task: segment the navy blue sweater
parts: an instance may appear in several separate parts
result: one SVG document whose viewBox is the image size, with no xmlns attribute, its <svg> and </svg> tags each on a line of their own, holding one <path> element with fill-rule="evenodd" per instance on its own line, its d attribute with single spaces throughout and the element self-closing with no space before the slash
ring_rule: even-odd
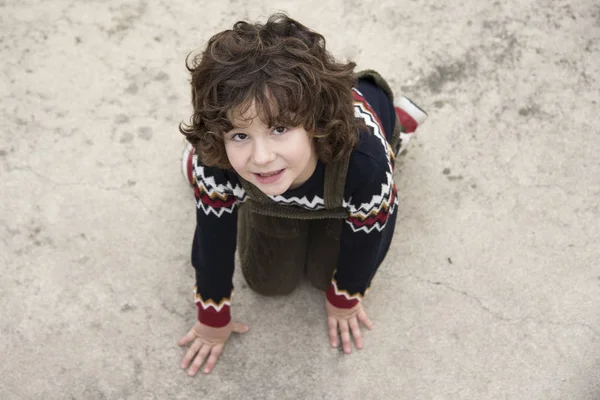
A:
<svg viewBox="0 0 600 400">
<path fill-rule="evenodd" d="M 382 90 L 370 82 L 361 80 L 354 92 L 355 116 L 364 120 L 368 129 L 360 131 L 360 142 L 351 154 L 344 192 L 343 205 L 348 214 L 341 233 L 339 259 L 326 297 L 334 306 L 350 308 L 362 299 L 388 250 L 393 236 L 398 204 L 396 188 L 392 178 L 394 161 L 394 155 L 387 141 L 391 136 L 396 122 L 394 106 Z M 195 190 L 197 210 L 197 224 L 192 247 L 192 263 L 196 271 L 196 299 L 199 321 L 212 326 L 223 326 L 230 321 L 230 302 L 233 289 L 232 281 L 237 229 L 237 207 L 248 198 L 234 171 L 204 166 L 194 157 L 194 172 L 197 183 Z M 301 186 L 287 191 L 279 196 L 269 196 L 276 202 L 295 205 L 308 210 L 324 209 L 323 193 L 325 165 L 319 161 L 313 175 Z"/>
</svg>

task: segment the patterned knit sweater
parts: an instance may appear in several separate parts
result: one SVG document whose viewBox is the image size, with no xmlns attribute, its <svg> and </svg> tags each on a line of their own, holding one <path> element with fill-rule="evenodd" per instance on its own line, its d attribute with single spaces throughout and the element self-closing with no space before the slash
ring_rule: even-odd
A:
<svg viewBox="0 0 600 400">
<path fill-rule="evenodd" d="M 391 137 L 395 122 L 394 106 L 378 87 L 367 81 L 360 81 L 354 92 L 355 116 L 364 120 L 368 130 L 360 130 L 360 143 L 351 153 L 344 192 L 343 205 L 347 213 L 340 240 L 340 251 L 336 268 L 326 295 L 332 305 L 342 308 L 351 308 L 363 298 L 390 245 L 394 230 L 398 202 L 396 188 L 392 177 L 395 158 L 385 137 Z M 197 209 L 197 222 L 192 249 L 192 263 L 196 271 L 196 300 L 199 322 L 219 328 L 230 322 L 230 308 L 233 289 L 232 281 L 237 229 L 237 208 L 248 198 L 235 172 L 202 165 L 196 156 L 194 160 L 194 173 L 197 183 L 195 194 Z M 296 206 L 309 210 L 320 210 L 325 208 L 323 196 L 325 165 L 319 161 L 313 175 L 301 186 L 287 191 L 283 194 L 269 197 L 277 203 Z"/>
</svg>

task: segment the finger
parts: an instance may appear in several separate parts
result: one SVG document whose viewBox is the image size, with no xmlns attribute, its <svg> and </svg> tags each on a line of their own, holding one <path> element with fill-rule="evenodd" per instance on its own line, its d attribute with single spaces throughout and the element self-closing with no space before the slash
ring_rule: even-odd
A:
<svg viewBox="0 0 600 400">
<path fill-rule="evenodd" d="M 328 325 L 329 331 L 328 329 L 330 345 L 333 347 L 337 347 L 338 345 L 338 324 L 336 319 L 332 317 L 328 317 Z"/>
<path fill-rule="evenodd" d="M 209 357 L 205 365 L 203 372 L 206 374 L 210 373 L 213 369 L 221 354 L 223 349 L 223 345 L 217 345 L 213 347 Z"/>
<path fill-rule="evenodd" d="M 232 325 L 232 332 L 237 333 L 244 333 L 248 332 L 249 328 L 250 327 L 246 324 L 239 323 L 237 322 L 233 322 Z"/>
<path fill-rule="evenodd" d="M 202 342 L 199 340 L 195 340 L 192 344 L 186 353 L 181 363 L 181 367 L 182 369 L 186 369 L 202 345 Z"/>
<path fill-rule="evenodd" d="M 194 359 L 193 363 L 192 364 L 188 370 L 188 375 L 191 376 L 195 376 L 195 375 L 200 368 L 204 361 L 206 357 L 210 352 L 212 346 L 210 345 L 204 344 Z"/>
<path fill-rule="evenodd" d="M 363 345 L 362 340 L 360 329 L 357 318 L 354 317 L 349 320 L 349 326 L 351 330 L 353 338 L 354 338 L 355 346 L 357 349 L 361 349 Z"/>
<path fill-rule="evenodd" d="M 340 320 L 338 321 L 340 332 L 340 334 L 342 342 L 342 346 L 344 353 L 348 354 L 351 353 L 351 343 L 349 330 L 348 323 L 346 320 Z"/>
<path fill-rule="evenodd" d="M 178 344 L 179 346 L 183 346 L 192 341 L 196 338 L 196 336 L 192 328 L 186 335 L 184 335 L 180 340 L 179 338 Z"/>
<path fill-rule="evenodd" d="M 358 314 L 357 315 L 358 320 L 360 320 L 369 330 L 373 329 L 374 324 L 371 321 L 368 317 L 364 310 L 360 310 Z"/>
</svg>

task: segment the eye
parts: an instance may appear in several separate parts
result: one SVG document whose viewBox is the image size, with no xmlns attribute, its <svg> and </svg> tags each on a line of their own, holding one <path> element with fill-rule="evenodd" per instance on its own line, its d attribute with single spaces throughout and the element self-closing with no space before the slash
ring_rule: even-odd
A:
<svg viewBox="0 0 600 400">
<path fill-rule="evenodd" d="M 236 133 L 231 136 L 230 139 L 234 141 L 239 142 L 243 141 L 247 139 L 248 135 L 243 133 Z"/>
<path fill-rule="evenodd" d="M 286 132 L 287 132 L 288 128 L 287 128 L 283 126 L 278 126 L 273 129 L 273 133 L 277 135 L 280 135 Z"/>
</svg>

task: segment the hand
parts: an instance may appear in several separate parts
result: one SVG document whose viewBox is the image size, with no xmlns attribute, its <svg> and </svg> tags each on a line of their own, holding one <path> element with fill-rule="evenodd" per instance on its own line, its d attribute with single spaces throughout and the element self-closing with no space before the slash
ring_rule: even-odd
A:
<svg viewBox="0 0 600 400">
<path fill-rule="evenodd" d="M 190 347 L 186 353 L 181 363 L 181 368 L 185 369 L 189 367 L 187 374 L 194 377 L 208 356 L 203 372 L 206 374 L 210 373 L 214 367 L 223 350 L 224 345 L 232 332 L 239 333 L 246 333 L 249 329 L 248 325 L 235 322 L 231 322 L 227 325 L 220 328 L 216 328 L 197 322 L 193 328 L 177 342 L 179 346 L 183 346 L 191 342 Z"/>
<path fill-rule="evenodd" d="M 326 299 L 326 308 L 328 316 L 329 338 L 331 346 L 338 347 L 338 328 L 341 336 L 343 352 L 348 355 L 352 352 L 351 347 L 350 330 L 354 339 L 356 349 L 360 349 L 363 347 L 362 338 L 358 321 L 362 322 L 369 330 L 373 328 L 373 324 L 369 319 L 360 302 L 350 309 L 338 308 L 334 306 Z"/>
</svg>

